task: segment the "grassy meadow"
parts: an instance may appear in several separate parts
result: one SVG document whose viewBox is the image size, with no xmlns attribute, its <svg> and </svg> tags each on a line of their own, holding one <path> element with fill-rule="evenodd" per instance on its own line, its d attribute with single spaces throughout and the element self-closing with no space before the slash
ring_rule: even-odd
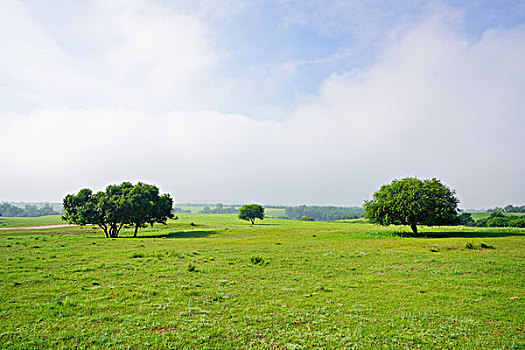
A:
<svg viewBox="0 0 525 350">
<path fill-rule="evenodd" d="M 41 230 L 3 230 L 0 236 L 0 349 L 81 348 L 115 349 L 140 348 L 213 349 L 525 349 L 525 229 L 448 227 L 419 228 L 424 238 L 408 238 L 409 227 L 377 227 L 358 220 L 330 222 L 308 222 L 267 219 L 252 226 L 233 215 L 207 214 L 178 214 L 179 220 L 141 230 L 138 238 L 131 238 L 132 230 L 126 228 L 118 239 L 107 239 L 101 230 L 93 227 L 69 227 Z M 59 217 L 29 219 L 0 218 L 0 227 L 61 224 Z"/>
</svg>

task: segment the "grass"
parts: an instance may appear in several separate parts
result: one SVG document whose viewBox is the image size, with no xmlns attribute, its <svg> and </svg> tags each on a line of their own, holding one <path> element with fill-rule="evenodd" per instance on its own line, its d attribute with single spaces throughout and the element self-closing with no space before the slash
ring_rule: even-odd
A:
<svg viewBox="0 0 525 350">
<path fill-rule="evenodd" d="M 61 215 L 52 215 L 54 216 L 30 217 L 0 217 L 0 228 L 7 227 L 21 227 L 38 226 L 45 225 L 64 224 L 65 222 L 61 220 Z"/>
<path fill-rule="evenodd" d="M 475 213 L 471 213 L 473 219 L 476 220 L 487 218 L 493 213 L 489 212 L 477 212 Z M 524 213 L 502 213 L 506 216 L 520 216 L 525 215 Z"/>
<path fill-rule="evenodd" d="M 452 227 L 419 228 L 428 238 L 402 237 L 411 230 L 407 227 L 377 227 L 359 221 L 313 222 L 267 219 L 253 226 L 230 215 L 208 214 L 178 214 L 179 220 L 139 231 L 140 238 L 132 239 L 132 229 L 125 230 L 120 239 L 106 239 L 100 230 L 89 227 L 71 227 L 38 231 L 0 231 L 0 348 L 83 348 L 122 349 L 126 348 L 223 349 L 253 348 L 268 349 L 413 349 L 452 348 L 481 349 L 521 349 L 525 347 L 525 279 L 525 230 Z"/>
</svg>

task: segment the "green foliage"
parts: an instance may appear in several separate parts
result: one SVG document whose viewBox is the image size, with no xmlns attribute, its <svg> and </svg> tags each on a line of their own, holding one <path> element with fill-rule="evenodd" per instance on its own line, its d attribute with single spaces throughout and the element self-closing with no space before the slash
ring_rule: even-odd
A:
<svg viewBox="0 0 525 350">
<path fill-rule="evenodd" d="M 495 249 L 494 247 L 483 242 L 479 245 L 479 246 L 472 243 L 473 242 L 468 242 L 467 244 L 466 242 L 465 248 L 469 250 L 473 250 L 478 249 L 478 250 L 487 249 Z"/>
<path fill-rule="evenodd" d="M 483 218 L 476 221 L 475 225 L 478 227 L 514 227 L 521 228 L 525 227 L 525 215 L 515 216 L 510 216 L 509 214 L 505 215 L 500 212 L 492 212 L 488 218 Z"/>
<path fill-rule="evenodd" d="M 77 195 L 68 195 L 63 199 L 64 214 L 62 218 L 67 222 L 83 226 L 89 224 L 96 225 L 103 229 L 106 237 L 116 238 L 124 225 L 135 225 L 134 238 L 140 227 L 144 227 L 148 224 L 161 223 L 165 224 L 166 220 L 173 217 L 171 210 L 173 203 L 172 197 L 168 194 L 160 196 L 157 186 L 144 184 L 140 182 L 134 186 L 127 181 L 119 185 L 109 185 L 104 192 L 93 193 L 90 189 L 81 189 Z"/>
<path fill-rule="evenodd" d="M 458 216 L 459 224 L 465 226 L 474 226 L 475 224 L 475 222 L 473 218 L 472 219 L 472 214 L 467 212 L 464 212 L 459 215 Z"/>
<path fill-rule="evenodd" d="M 169 194 L 159 195 L 159 190 L 156 186 L 146 184 L 139 182 L 129 190 L 125 199 L 128 203 L 129 209 L 129 222 L 135 225 L 134 237 L 136 237 L 138 229 L 147 225 L 153 226 L 154 223 L 159 223 L 166 224 L 166 222 L 169 218 L 173 218 L 173 214 L 171 212 L 173 204 L 173 200 Z"/>
<path fill-rule="evenodd" d="M 305 215 L 303 216 L 298 220 L 303 221 L 315 221 L 315 219 L 309 216 Z"/>
<path fill-rule="evenodd" d="M 251 221 L 252 225 L 255 223 L 255 219 L 259 219 L 263 220 L 264 218 L 264 209 L 261 205 L 255 204 L 246 204 L 248 205 L 244 205 L 239 209 L 239 213 L 238 217 L 243 220 Z"/>
<path fill-rule="evenodd" d="M 250 259 L 251 264 L 256 265 L 261 265 L 259 266 L 265 265 L 265 259 L 259 256 L 252 256 Z"/>
<path fill-rule="evenodd" d="M 430 226 L 458 224 L 458 207 L 459 201 L 455 196 L 455 191 L 442 184 L 438 179 L 434 178 L 430 180 L 420 180 L 416 178 L 405 178 L 400 180 L 395 180 L 390 184 L 382 186 L 379 191 L 374 193 L 373 199 L 364 203 L 364 209 L 365 217 L 372 223 L 386 226 L 391 225 L 410 225 L 414 235 L 417 235 L 417 225 L 423 225 Z"/>
<path fill-rule="evenodd" d="M 346 219 L 353 219 L 362 217 L 363 211 L 361 207 L 347 207 L 325 206 L 311 206 L 301 205 L 303 206 L 287 207 L 285 209 L 285 214 L 284 218 L 298 220 L 305 216 L 310 217 L 317 221 L 322 221 Z"/>
</svg>

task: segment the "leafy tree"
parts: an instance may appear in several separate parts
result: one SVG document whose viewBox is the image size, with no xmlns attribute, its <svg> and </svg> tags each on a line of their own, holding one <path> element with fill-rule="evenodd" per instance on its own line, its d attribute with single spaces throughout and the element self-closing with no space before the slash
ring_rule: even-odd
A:
<svg viewBox="0 0 525 350">
<path fill-rule="evenodd" d="M 83 226 L 90 224 L 96 225 L 103 229 L 106 237 L 116 238 L 124 225 L 130 223 L 129 219 L 130 213 L 129 206 L 125 199 L 127 193 L 132 186 L 130 182 L 125 182 L 120 185 L 113 185 L 107 186 L 106 190 L 93 194 L 90 189 L 83 189 L 76 195 L 67 195 L 63 200 L 64 216 L 63 214 L 62 219 L 70 223 Z"/>
<path fill-rule="evenodd" d="M 211 213 L 211 210 L 209 206 L 204 206 L 204 208 L 200 211 L 198 212 L 200 213 L 207 214 Z"/>
<path fill-rule="evenodd" d="M 173 202 L 168 194 L 159 196 L 157 187 L 140 183 L 134 186 L 129 182 L 124 182 L 119 185 L 108 185 L 105 190 L 93 194 L 90 189 L 83 189 L 76 195 L 68 195 L 63 199 L 64 214 L 62 218 L 69 223 L 81 225 L 96 225 L 103 229 L 106 237 L 117 238 L 124 225 L 135 225 L 134 238 L 140 227 L 157 222 L 165 223 L 167 219 L 172 217 L 171 210 Z"/>
<path fill-rule="evenodd" d="M 243 205 L 239 210 L 239 218 L 244 220 L 251 221 L 252 225 L 254 224 L 256 218 L 263 220 L 264 216 L 264 209 L 261 205 L 255 204 L 250 204 L 246 205 Z"/>
<path fill-rule="evenodd" d="M 139 182 L 129 191 L 127 200 L 129 204 L 130 216 L 129 221 L 135 226 L 134 235 L 133 237 L 136 237 L 138 229 L 142 227 L 146 227 L 149 223 L 152 227 L 155 222 L 165 224 L 168 219 L 174 217 L 171 212 L 173 204 L 173 200 L 169 194 L 159 195 L 159 189 L 153 185 L 144 184 Z"/>
<path fill-rule="evenodd" d="M 399 180 L 393 180 L 391 184 L 383 185 L 380 190 L 374 193 L 373 199 L 364 203 L 364 213 L 366 218 L 373 223 L 383 225 L 410 225 L 415 237 L 417 235 L 417 225 L 424 225 L 428 226 L 456 224 L 458 221 L 458 208 L 459 201 L 455 196 L 455 191 L 442 184 L 438 179 L 434 178 L 430 180 L 422 180 L 415 178 L 406 178 Z"/>
</svg>

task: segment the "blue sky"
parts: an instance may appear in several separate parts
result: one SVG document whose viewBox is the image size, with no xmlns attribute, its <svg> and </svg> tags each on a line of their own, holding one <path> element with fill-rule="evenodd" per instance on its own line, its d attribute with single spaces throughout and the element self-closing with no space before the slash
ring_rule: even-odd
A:
<svg viewBox="0 0 525 350">
<path fill-rule="evenodd" d="M 65 195 L 86 186 L 96 189 L 124 180 L 154 182 L 180 201 L 358 205 L 383 183 L 402 176 L 437 177 L 456 189 L 464 207 L 484 207 L 509 204 L 523 204 L 525 165 L 519 161 L 525 148 L 524 94 L 525 80 L 525 1 L 281 1 L 188 1 L 135 0 L 123 1 L 5 1 L 0 4 L 0 148 L 9 150 L 2 161 L 5 175 L 0 181 L 0 200 L 60 200 Z"/>
</svg>

